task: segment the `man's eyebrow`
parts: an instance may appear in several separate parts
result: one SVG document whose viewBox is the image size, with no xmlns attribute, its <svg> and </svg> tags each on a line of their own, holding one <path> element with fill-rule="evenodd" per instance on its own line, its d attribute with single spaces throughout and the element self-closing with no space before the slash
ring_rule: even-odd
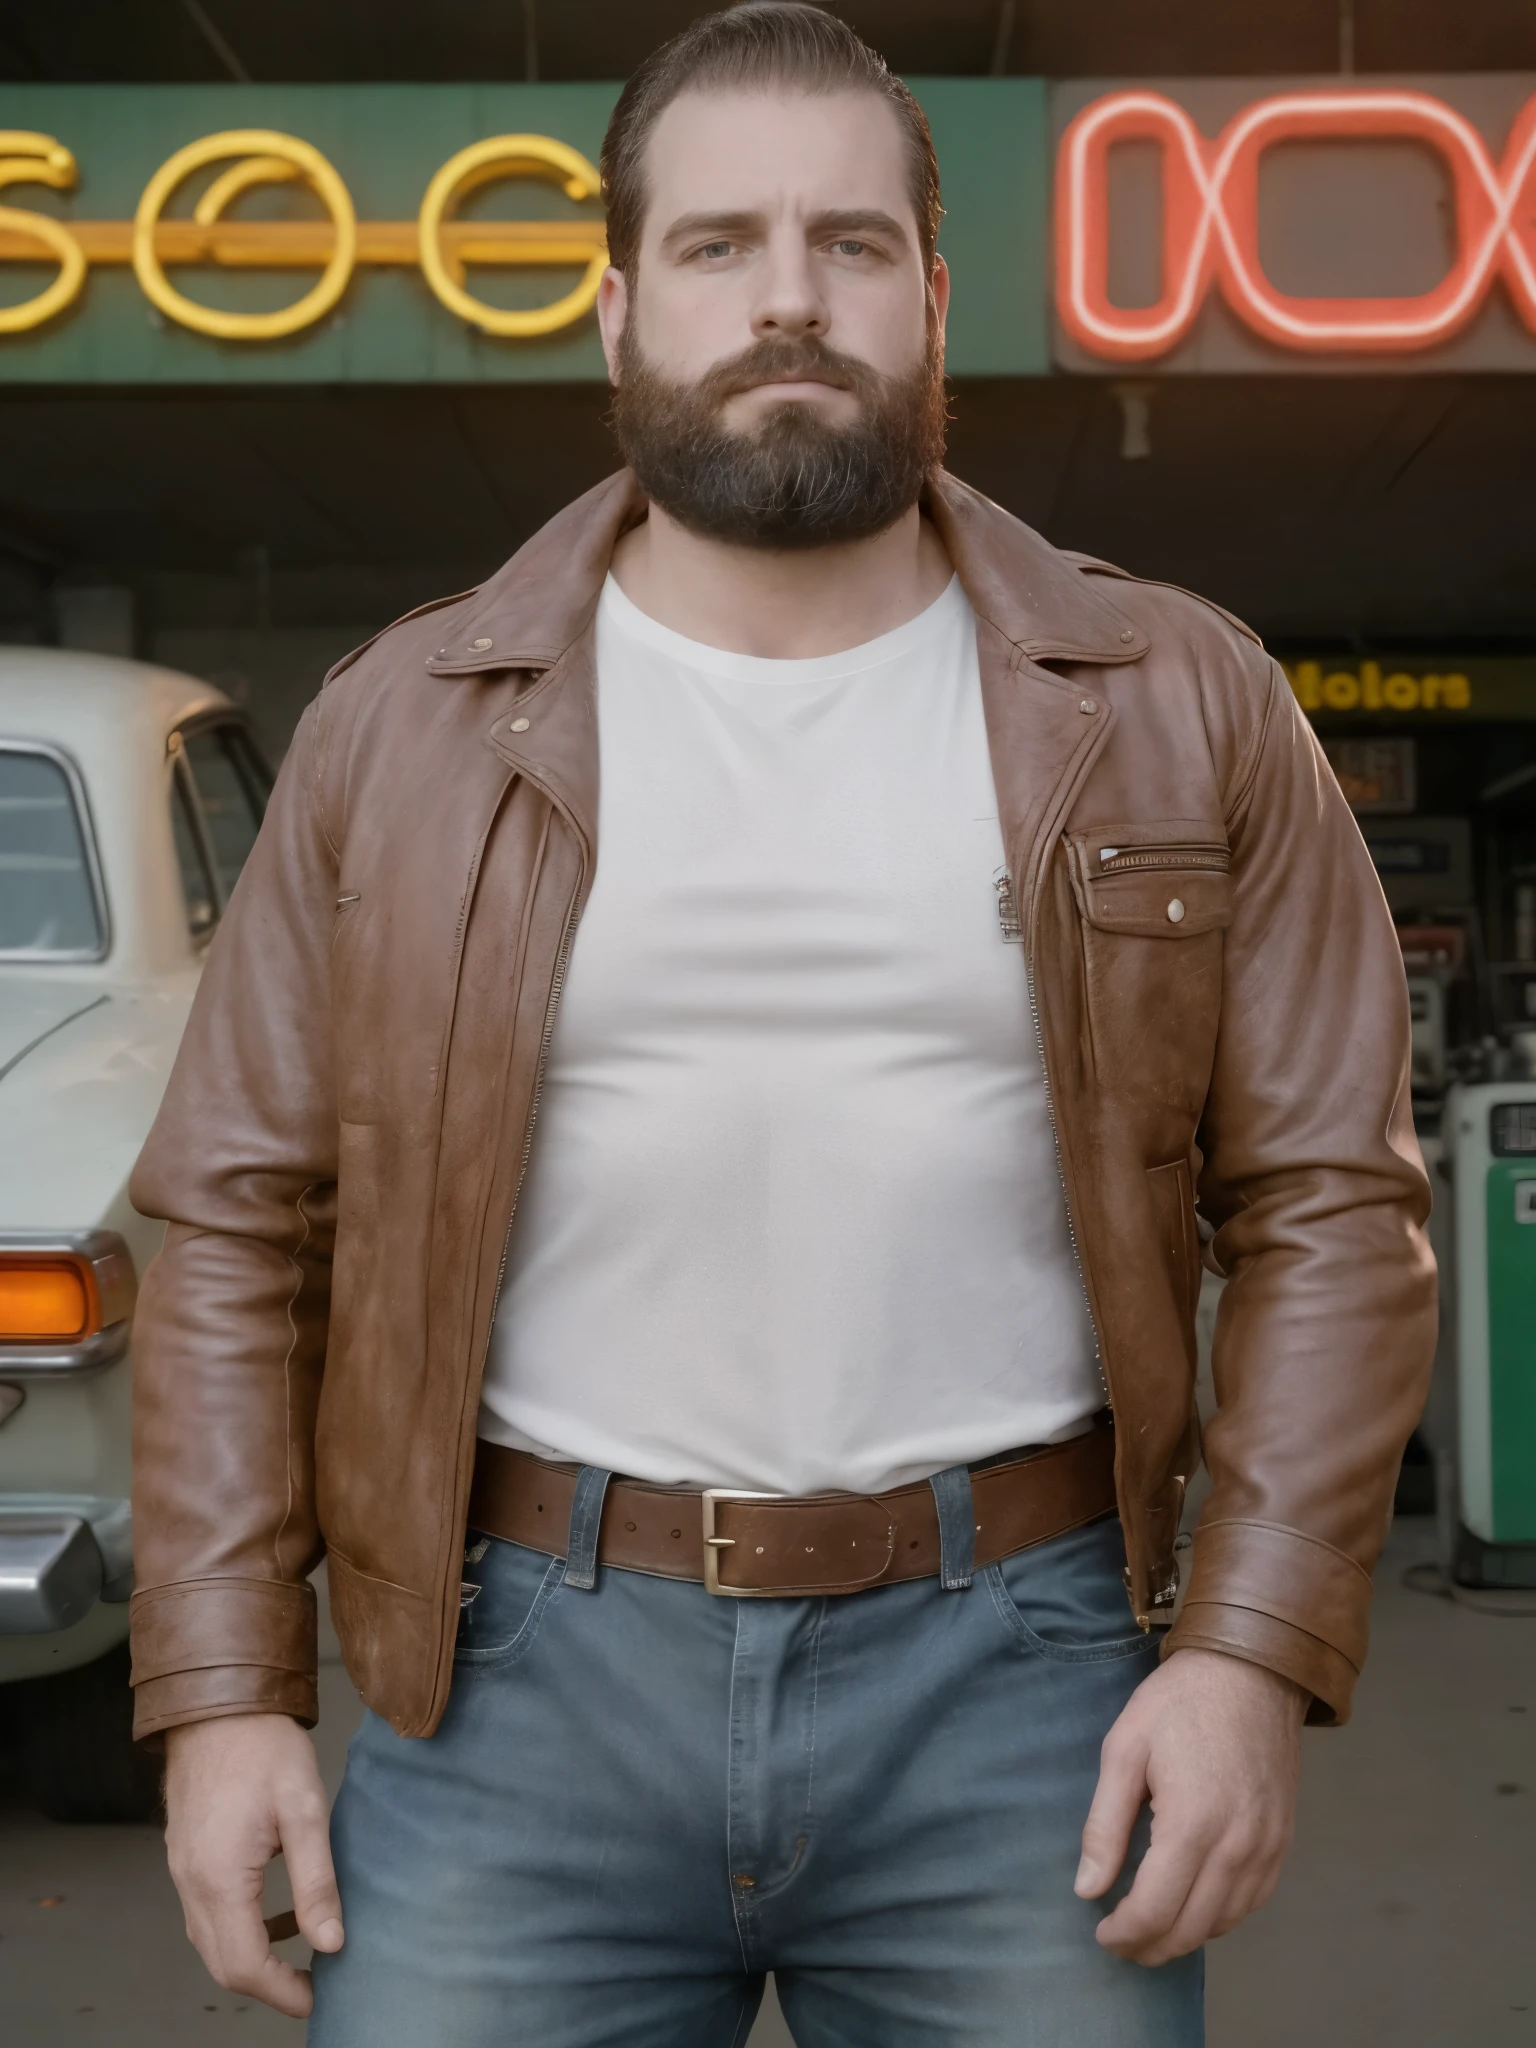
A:
<svg viewBox="0 0 1536 2048">
<path fill-rule="evenodd" d="M 697 236 L 724 235 L 735 234 L 762 228 L 765 217 L 762 213 L 746 210 L 724 211 L 705 210 L 685 214 L 674 220 L 663 235 L 661 245 L 663 249 L 670 249 Z"/>
<path fill-rule="evenodd" d="M 741 210 L 703 210 L 684 214 L 672 222 L 662 237 L 661 248 L 669 251 L 697 237 L 728 236 L 762 230 L 766 217 L 761 211 Z M 899 220 L 882 209 L 827 209 L 809 218 L 806 231 L 814 237 L 829 234 L 857 235 L 874 233 L 902 242 L 910 236 Z"/>
<path fill-rule="evenodd" d="M 897 218 L 880 209 L 829 209 L 813 216 L 807 224 L 808 231 L 814 235 L 833 233 L 850 235 L 876 233 L 898 240 L 908 240 L 908 231 Z"/>
</svg>

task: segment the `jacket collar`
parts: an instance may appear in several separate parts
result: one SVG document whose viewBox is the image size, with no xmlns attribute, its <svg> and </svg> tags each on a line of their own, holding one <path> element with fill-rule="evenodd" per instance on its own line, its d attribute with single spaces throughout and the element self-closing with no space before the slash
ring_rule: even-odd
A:
<svg viewBox="0 0 1536 2048">
<path fill-rule="evenodd" d="M 555 664 L 591 622 L 616 543 L 624 531 L 644 516 L 646 501 L 628 469 L 614 474 L 567 506 L 528 540 L 472 597 L 455 619 L 452 635 L 425 664 L 431 674 L 449 678 L 508 668 L 546 668 Z"/>
<path fill-rule="evenodd" d="M 1098 592 L 1098 579 L 1090 578 L 1028 527 L 976 491 L 940 469 L 930 479 L 923 501 L 976 612 L 1030 659 L 1119 664 L 1140 659 L 1149 649 L 1146 634 Z M 622 534 L 645 516 L 646 500 L 632 474 L 624 469 L 586 493 L 544 526 L 475 595 L 455 621 L 453 634 L 427 663 L 430 673 L 447 679 L 512 668 L 547 668 L 559 661 L 592 620 L 615 545 Z"/>
<path fill-rule="evenodd" d="M 1143 658 L 1150 644 L 1145 633 L 1100 593 L 1097 579 L 1090 578 L 1028 526 L 944 470 L 932 475 L 923 501 L 975 611 L 1029 658 L 1118 665 Z"/>
</svg>

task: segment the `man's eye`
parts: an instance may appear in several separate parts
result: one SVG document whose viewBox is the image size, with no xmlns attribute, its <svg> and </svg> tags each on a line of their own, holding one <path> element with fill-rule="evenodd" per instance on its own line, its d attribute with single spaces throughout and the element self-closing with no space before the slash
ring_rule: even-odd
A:
<svg viewBox="0 0 1536 2048">
<path fill-rule="evenodd" d="M 837 253 L 848 256 L 858 256 L 864 254 L 867 246 L 861 241 L 849 238 L 845 238 L 835 242 L 834 247 Z"/>
<path fill-rule="evenodd" d="M 730 255 L 733 246 L 729 241 L 721 240 L 703 246 L 699 252 L 704 258 L 718 258 Z"/>
</svg>

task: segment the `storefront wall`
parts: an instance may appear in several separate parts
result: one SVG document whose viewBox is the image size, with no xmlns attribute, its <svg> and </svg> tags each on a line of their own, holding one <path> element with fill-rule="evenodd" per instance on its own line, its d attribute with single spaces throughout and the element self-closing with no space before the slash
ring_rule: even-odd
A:
<svg viewBox="0 0 1536 2048">
<path fill-rule="evenodd" d="M 1211 592 L 1274 637 L 1308 713 L 1337 734 L 1477 728 L 1515 752 L 1536 697 L 1524 484 L 1536 455 L 1536 76 L 1504 73 L 1364 81 L 1212 78 L 1156 82 L 916 79 L 945 168 L 956 466 L 1058 539 Z M 593 168 L 614 84 L 535 86 L 6 86 L 2 116 L 13 132 L 0 237 L 0 433 L 21 514 L 38 507 L 36 560 L 13 555 L 0 632 L 143 653 L 212 675 L 245 697 L 276 748 L 327 662 L 394 612 L 481 576 L 541 518 L 608 467 L 603 370 L 589 303 L 603 253 Z"/>
</svg>

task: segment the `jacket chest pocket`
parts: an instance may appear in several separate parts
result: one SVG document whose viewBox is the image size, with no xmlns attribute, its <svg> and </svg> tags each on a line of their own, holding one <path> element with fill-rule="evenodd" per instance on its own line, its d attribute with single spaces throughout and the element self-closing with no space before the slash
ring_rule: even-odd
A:
<svg viewBox="0 0 1536 2048">
<path fill-rule="evenodd" d="M 1153 939 L 1186 940 L 1227 927 L 1232 917 L 1231 853 L 1219 828 L 1174 822 L 1167 825 L 1105 828 L 1068 835 L 1074 887 L 1086 923 L 1098 930 Z"/>
<path fill-rule="evenodd" d="M 1081 922 L 1086 1003 L 1095 1067 L 1102 1084 L 1139 1093 L 1151 1092 L 1163 1104 L 1198 1118 L 1209 1082 L 1221 996 L 1223 932 L 1233 919 L 1233 892 L 1229 849 L 1220 825 L 1177 820 L 1079 830 L 1067 835 L 1068 862 Z"/>
</svg>

